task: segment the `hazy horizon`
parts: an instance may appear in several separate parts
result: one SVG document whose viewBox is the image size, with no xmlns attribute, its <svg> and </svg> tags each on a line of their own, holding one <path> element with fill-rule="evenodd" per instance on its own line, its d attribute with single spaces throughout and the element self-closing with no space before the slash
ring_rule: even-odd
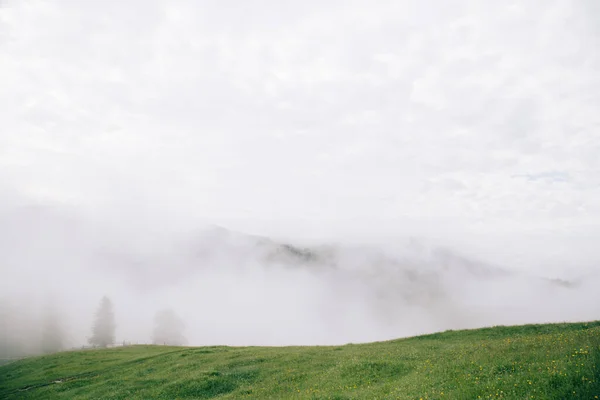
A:
<svg viewBox="0 0 600 400">
<path fill-rule="evenodd" d="M 101 296 L 113 299 L 117 321 L 117 341 L 150 342 L 154 313 L 170 307 L 185 321 L 188 344 L 324 344 L 380 340 L 440 330 L 487 325 L 600 318 L 600 246 L 600 29 L 600 2 L 527 0 L 522 2 L 430 1 L 259 2 L 170 0 L 82 2 L 66 0 L 0 1 L 0 292 L 8 336 L 38 341 L 41 317 L 52 308 L 64 325 L 66 346 L 85 344 Z M 279 254 L 283 244 L 309 248 L 321 257 L 311 264 Z M 553 278 L 573 283 L 573 287 L 549 284 Z"/>
</svg>

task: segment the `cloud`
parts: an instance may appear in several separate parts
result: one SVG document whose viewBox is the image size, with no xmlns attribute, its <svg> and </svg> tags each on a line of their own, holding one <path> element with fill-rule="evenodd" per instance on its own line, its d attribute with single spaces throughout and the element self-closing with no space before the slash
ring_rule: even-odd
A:
<svg viewBox="0 0 600 400">
<path fill-rule="evenodd" d="M 180 198 L 195 198 L 208 214 L 231 212 L 236 191 L 248 193 L 248 187 L 235 188 L 227 182 L 245 181 L 265 194 L 246 197 L 251 216 L 271 215 L 320 218 L 333 212 L 325 198 L 346 199 L 349 207 L 335 210 L 345 218 L 372 211 L 371 204 L 387 203 L 382 212 L 399 203 L 409 214 L 418 213 L 420 203 L 432 202 L 427 215 L 465 217 L 473 211 L 465 206 L 468 194 L 484 192 L 488 180 L 500 186 L 507 175 L 560 168 L 590 178 L 597 167 L 590 149 L 599 146 L 593 135 L 597 57 L 592 50 L 598 39 L 585 8 L 558 2 L 476 7 L 466 1 L 432 10 L 412 1 L 338 4 L 285 7 L 268 2 L 250 7 L 236 3 L 153 2 L 108 3 L 100 9 L 66 2 L 9 3 L 2 10 L 9 34 L 2 48 L 7 60 L 2 72 L 11 80 L 3 98 L 12 121 L 5 163 L 18 174 L 28 173 L 40 177 L 32 194 L 90 203 L 122 196 L 117 189 L 101 181 L 122 179 L 122 186 L 141 186 L 142 196 L 160 186 Z M 458 200 L 460 209 L 448 208 L 443 196 L 422 195 L 420 186 L 451 171 L 474 183 Z M 509 183 L 506 189 L 528 197 L 513 204 L 488 196 L 482 218 L 492 220 L 508 208 L 518 214 L 520 208 L 544 200 L 538 189 L 525 190 L 519 183 Z M 357 201 L 356 187 L 364 187 L 365 201 Z M 30 157 L 27 167 L 17 167 L 14 162 Z M 508 222 L 519 228 L 524 222 L 521 217 Z M 583 196 L 596 199 L 590 189 Z M 395 180 L 404 190 L 392 189 Z M 273 204 L 267 199 L 275 197 L 282 199 Z M 19 185 L 31 185 L 34 177 Z M 269 191 L 275 185 L 284 190 Z"/>
<path fill-rule="evenodd" d="M 600 221 L 600 113 L 599 11 L 595 1 L 570 2 L 531 0 L 517 4 L 456 1 L 431 4 L 415 1 L 246 2 L 165 0 L 90 3 L 67 0 L 4 1 L 0 9 L 0 91 L 0 211 L 8 212 L 25 205 L 57 207 L 85 222 L 109 227 L 94 238 L 103 243 L 106 237 L 135 237 L 126 253 L 137 254 L 163 240 L 211 222 L 247 232 L 314 241 L 393 242 L 399 236 L 427 237 L 517 270 L 559 271 L 591 269 L 600 259 L 595 241 Z"/>
<path fill-rule="evenodd" d="M 570 180 L 570 178 L 568 174 L 564 172 L 558 171 L 548 171 L 546 172 L 542 172 L 534 174 L 515 175 L 515 177 L 522 177 L 530 181 L 543 180 L 550 182 L 566 182 Z"/>
</svg>

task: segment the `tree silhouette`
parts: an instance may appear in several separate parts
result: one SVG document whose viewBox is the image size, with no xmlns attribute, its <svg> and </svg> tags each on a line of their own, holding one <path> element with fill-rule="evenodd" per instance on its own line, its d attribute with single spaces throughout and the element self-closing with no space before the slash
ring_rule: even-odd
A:
<svg viewBox="0 0 600 400">
<path fill-rule="evenodd" d="M 64 348 L 64 333 L 57 313 L 53 311 L 49 311 L 45 317 L 42 333 L 41 344 L 41 352 L 48 353 L 58 352 Z"/>
<path fill-rule="evenodd" d="M 95 321 L 92 330 L 92 336 L 88 340 L 89 343 L 94 346 L 105 347 L 114 343 L 115 339 L 115 325 L 113 307 L 112 303 L 108 297 L 104 296 L 101 301 L 95 316 Z"/>
<path fill-rule="evenodd" d="M 185 327 L 183 320 L 171 309 L 168 309 L 157 312 L 155 319 L 155 328 L 153 334 L 153 344 L 163 344 L 176 346 L 185 344 L 186 340 L 183 334 Z"/>
</svg>

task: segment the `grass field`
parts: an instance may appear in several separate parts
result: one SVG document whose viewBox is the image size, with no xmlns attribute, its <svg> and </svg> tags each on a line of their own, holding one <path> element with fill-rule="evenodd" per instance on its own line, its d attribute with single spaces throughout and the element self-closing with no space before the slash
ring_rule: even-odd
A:
<svg viewBox="0 0 600 400">
<path fill-rule="evenodd" d="M 275 399 L 493 399 L 600 399 L 600 321 L 587 323 L 532 325 L 448 332 L 385 342 L 334 347 L 187 347 L 135 346 L 103 350 L 74 351 L 16 361 L 0 368 L 0 399 L 212 399 L 270 398 Z"/>
</svg>

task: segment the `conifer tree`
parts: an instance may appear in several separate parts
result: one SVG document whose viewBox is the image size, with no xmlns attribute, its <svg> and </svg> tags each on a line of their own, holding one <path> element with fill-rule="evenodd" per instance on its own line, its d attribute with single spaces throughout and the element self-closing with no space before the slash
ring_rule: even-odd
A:
<svg viewBox="0 0 600 400">
<path fill-rule="evenodd" d="M 108 297 L 104 296 L 101 301 L 95 316 L 95 321 L 92 330 L 92 335 L 88 340 L 91 345 L 101 347 L 107 347 L 115 342 L 115 330 L 116 326 L 115 324 L 113 307 L 112 303 Z"/>
</svg>

